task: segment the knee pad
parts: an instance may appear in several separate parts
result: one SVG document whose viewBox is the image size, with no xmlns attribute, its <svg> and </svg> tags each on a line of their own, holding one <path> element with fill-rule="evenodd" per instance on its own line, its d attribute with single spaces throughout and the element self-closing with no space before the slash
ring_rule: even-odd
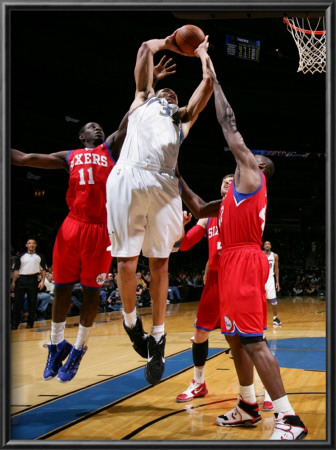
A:
<svg viewBox="0 0 336 450">
<path fill-rule="evenodd" d="M 275 298 L 271 299 L 270 300 L 271 304 L 275 306 L 276 304 L 277 306 L 277 299 Z"/>
<path fill-rule="evenodd" d="M 193 342 L 192 349 L 193 360 L 194 364 L 196 367 L 200 367 L 204 366 L 208 355 L 208 338 L 205 342 L 201 343 L 197 343 Z"/>
</svg>

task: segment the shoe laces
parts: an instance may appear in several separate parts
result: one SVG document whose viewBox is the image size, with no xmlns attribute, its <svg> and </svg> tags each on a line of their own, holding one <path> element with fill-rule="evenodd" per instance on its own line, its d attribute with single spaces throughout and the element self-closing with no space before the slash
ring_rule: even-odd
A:
<svg viewBox="0 0 336 450">
<path fill-rule="evenodd" d="M 76 354 L 71 356 L 71 359 L 70 356 L 64 365 L 64 369 L 68 370 L 72 370 L 78 368 L 80 362 L 84 354 L 84 351 L 77 350 Z"/>
<path fill-rule="evenodd" d="M 199 386 L 200 386 L 200 383 L 197 383 L 194 379 L 189 386 L 183 393 L 189 394 L 190 393 L 194 390 Z"/>
<path fill-rule="evenodd" d="M 58 352 L 57 345 L 53 344 L 47 345 L 49 344 L 44 344 L 43 347 L 48 348 L 48 353 L 46 366 L 49 368 L 52 364 L 53 363 L 52 359 L 54 358 L 56 353 Z M 54 347 L 56 348 L 53 348 Z"/>
</svg>

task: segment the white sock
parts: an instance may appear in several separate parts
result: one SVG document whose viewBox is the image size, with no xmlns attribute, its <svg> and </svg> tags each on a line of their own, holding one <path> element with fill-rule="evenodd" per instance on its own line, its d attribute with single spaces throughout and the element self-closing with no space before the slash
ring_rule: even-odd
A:
<svg viewBox="0 0 336 450">
<path fill-rule="evenodd" d="M 295 415 L 295 413 L 288 399 L 288 395 L 286 395 L 282 397 L 273 401 L 274 413 L 280 413 L 280 412 L 285 415 Z"/>
<path fill-rule="evenodd" d="M 240 394 L 244 401 L 251 404 L 256 403 L 256 398 L 255 393 L 254 384 L 252 384 L 248 386 L 244 386 L 240 385 Z"/>
<path fill-rule="evenodd" d="M 86 344 L 89 338 L 92 327 L 85 327 L 80 324 L 79 323 L 79 328 L 77 338 L 75 343 L 74 346 L 76 349 L 80 349 L 87 345 Z"/>
<path fill-rule="evenodd" d="M 51 324 L 51 329 L 50 344 L 58 344 L 64 340 L 64 332 L 66 323 L 65 321 L 63 322 L 57 323 L 52 321 Z"/>
<path fill-rule="evenodd" d="M 269 394 L 268 393 L 266 389 L 265 388 L 264 395 L 264 402 L 267 401 L 272 402 L 272 401 Z"/>
<path fill-rule="evenodd" d="M 135 326 L 137 318 L 137 312 L 135 307 L 134 310 L 130 313 L 125 313 L 123 310 L 123 315 L 125 323 L 128 328 L 131 328 Z"/>
<path fill-rule="evenodd" d="M 160 339 L 164 333 L 164 324 L 161 325 L 153 326 L 151 330 L 151 336 L 153 336 L 157 343 Z"/>
<path fill-rule="evenodd" d="M 199 383 L 203 384 L 205 379 L 205 366 L 201 367 L 198 367 L 194 366 L 194 380 L 198 383 Z"/>
</svg>

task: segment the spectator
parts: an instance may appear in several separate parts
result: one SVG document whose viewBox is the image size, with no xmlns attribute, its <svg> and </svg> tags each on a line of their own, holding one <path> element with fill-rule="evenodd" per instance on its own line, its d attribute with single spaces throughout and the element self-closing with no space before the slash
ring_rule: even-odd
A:
<svg viewBox="0 0 336 450">
<path fill-rule="evenodd" d="M 100 306 L 104 309 L 102 310 L 106 311 L 108 306 L 109 306 L 110 302 L 108 302 L 108 298 L 110 298 L 112 291 L 116 290 L 117 286 L 115 279 L 115 277 L 113 273 L 109 273 L 107 278 L 104 282 L 103 286 L 100 291 Z"/>
<path fill-rule="evenodd" d="M 294 294 L 297 296 L 302 294 L 304 293 L 302 280 L 301 279 L 300 275 L 298 275 L 295 283 L 293 287 Z"/>
<path fill-rule="evenodd" d="M 170 303 L 180 303 L 181 301 L 181 297 L 179 289 L 179 287 L 182 287 L 181 280 L 180 278 L 175 275 L 171 274 L 169 274 L 169 278 L 168 297 Z"/>
</svg>

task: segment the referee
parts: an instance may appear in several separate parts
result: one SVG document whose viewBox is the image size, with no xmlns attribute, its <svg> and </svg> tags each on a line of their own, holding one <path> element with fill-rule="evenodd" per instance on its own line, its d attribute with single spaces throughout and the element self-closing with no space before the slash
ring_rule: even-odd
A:
<svg viewBox="0 0 336 450">
<path fill-rule="evenodd" d="M 25 295 L 27 292 L 28 308 L 27 328 L 33 328 L 36 315 L 38 290 L 43 289 L 47 266 L 43 255 L 36 253 L 37 242 L 33 239 L 28 239 L 26 243 L 27 251 L 17 256 L 15 260 L 13 278 L 11 286 L 11 290 L 15 292 L 14 302 L 13 307 L 11 329 L 13 330 L 17 329 L 21 321 L 21 316 Z M 38 274 L 41 273 L 42 277 L 41 281 L 38 283 Z"/>
</svg>

